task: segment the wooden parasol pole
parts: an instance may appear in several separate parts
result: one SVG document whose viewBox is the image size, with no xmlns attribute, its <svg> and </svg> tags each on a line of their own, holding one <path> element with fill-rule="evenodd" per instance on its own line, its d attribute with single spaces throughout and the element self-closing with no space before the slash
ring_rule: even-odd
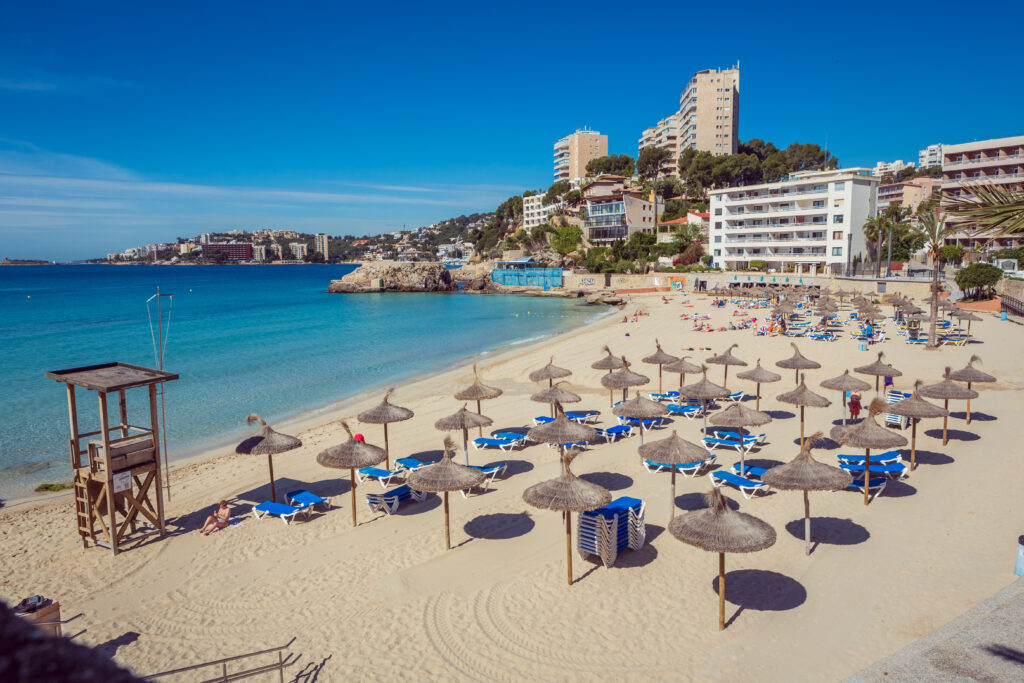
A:
<svg viewBox="0 0 1024 683">
<path fill-rule="evenodd" d="M 568 585 L 572 586 L 573 582 L 571 544 L 571 511 L 566 511 L 565 515 L 566 525 L 566 549 Z"/>
<path fill-rule="evenodd" d="M 800 408 L 800 416 L 801 420 L 800 429 L 800 440 L 801 450 L 804 446 L 804 420 L 805 406 L 801 405 Z"/>
<path fill-rule="evenodd" d="M 462 432 L 463 430 L 464 444 L 464 451 L 465 463 L 468 467 L 468 428 L 463 427 Z"/>
<path fill-rule="evenodd" d="M 670 512 L 670 520 L 674 518 L 676 490 L 676 465 L 673 463 L 671 471 L 671 489 Z"/>
<path fill-rule="evenodd" d="M 760 389 L 760 382 L 759 382 L 757 383 L 756 384 L 756 400 L 755 411 L 759 411 Z"/>
<path fill-rule="evenodd" d="M 350 468 L 350 482 L 351 504 L 352 525 L 353 527 L 357 526 L 356 497 L 356 482 L 354 472 L 354 468 Z"/>
<path fill-rule="evenodd" d="M 805 554 L 810 555 L 810 524 L 809 501 L 809 492 L 805 488 L 803 492 L 804 496 L 805 522 Z"/>
<path fill-rule="evenodd" d="M 449 514 L 449 496 L 448 491 L 444 491 L 444 503 L 445 525 L 445 538 L 446 550 L 450 550 L 450 537 Z"/>
<path fill-rule="evenodd" d="M 659 391 L 658 389 L 659 394 L 662 393 L 662 366 L 663 365 L 659 364 Z"/>
<path fill-rule="evenodd" d="M 864 504 L 866 507 L 869 503 L 870 477 L 870 449 L 866 449 L 866 452 L 864 468 Z"/>
<path fill-rule="evenodd" d="M 728 388 L 727 384 L 728 370 L 728 364 L 727 364 L 723 366 L 724 368 L 723 387 Z"/>
<path fill-rule="evenodd" d="M 609 407 L 612 407 L 614 402 L 614 396 L 613 389 L 609 388 Z M 610 368 L 606 374 L 607 374 L 611 375 L 612 371 Z"/>
<path fill-rule="evenodd" d="M 477 400 L 478 415 L 482 415 L 481 403 L 480 400 Z M 478 437 L 482 437 L 482 426 L 478 428 Z M 467 464 L 468 462 L 468 454 L 467 456 Z"/>
<path fill-rule="evenodd" d="M 384 425 L 385 457 L 385 469 L 390 471 L 389 460 L 389 452 L 388 429 L 388 425 L 385 421 Z"/>
<path fill-rule="evenodd" d="M 970 405 L 971 399 L 969 398 L 967 399 L 966 418 L 966 423 L 969 425 L 971 422 L 971 416 Z M 972 389 L 971 388 L 971 382 L 968 380 L 967 385 L 968 390 Z M 970 320 L 969 323 L 970 326 Z"/>
<path fill-rule="evenodd" d="M 947 431 L 948 421 L 948 410 L 949 400 L 945 398 L 944 403 L 944 407 L 946 411 L 946 415 L 944 415 L 943 430 L 943 446 L 947 445 L 948 441 L 948 435 Z"/>
<path fill-rule="evenodd" d="M 273 467 L 272 454 L 268 453 L 268 461 L 270 481 L 271 495 L 271 500 L 276 503 L 276 492 Z"/>
<path fill-rule="evenodd" d="M 719 612 L 719 626 L 720 630 L 724 630 L 725 626 L 724 614 L 725 592 L 725 555 L 721 551 L 719 554 Z"/>
<path fill-rule="evenodd" d="M 916 469 L 916 428 L 917 418 L 910 418 L 912 425 L 912 438 L 911 461 L 911 469 L 912 471 Z"/>
</svg>

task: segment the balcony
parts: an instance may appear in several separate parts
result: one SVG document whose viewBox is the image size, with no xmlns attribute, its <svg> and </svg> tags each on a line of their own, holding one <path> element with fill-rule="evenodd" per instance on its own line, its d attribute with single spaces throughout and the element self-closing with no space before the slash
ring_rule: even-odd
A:
<svg viewBox="0 0 1024 683">
<path fill-rule="evenodd" d="M 993 175 L 983 176 L 975 178 L 973 177 L 958 179 L 943 180 L 942 184 L 942 188 L 954 187 L 965 184 L 978 183 L 995 183 L 999 184 L 1009 182 L 1024 182 L 1024 171 L 1016 171 L 1016 172 Z"/>
<path fill-rule="evenodd" d="M 614 214 L 610 215 L 588 216 L 583 226 L 588 229 L 595 228 L 601 228 L 620 227 L 625 228 L 626 224 L 624 214 Z"/>
<path fill-rule="evenodd" d="M 943 162 L 943 167 L 961 167 L 974 166 L 986 164 L 994 164 L 1011 163 L 1017 160 L 1024 159 L 1024 153 L 1017 152 L 1017 153 L 1000 156 L 985 157 L 955 161 Z"/>
<path fill-rule="evenodd" d="M 588 237 L 590 241 L 625 239 L 628 231 L 625 225 L 611 227 L 596 227 L 592 228 L 588 227 Z"/>
</svg>

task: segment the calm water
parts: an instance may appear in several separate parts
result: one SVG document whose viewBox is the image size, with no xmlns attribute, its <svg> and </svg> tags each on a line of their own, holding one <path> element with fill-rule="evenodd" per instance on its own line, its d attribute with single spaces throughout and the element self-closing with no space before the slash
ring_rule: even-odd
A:
<svg viewBox="0 0 1024 683">
<path fill-rule="evenodd" d="M 63 386 L 43 377 L 43 372 L 117 360 L 156 368 L 146 301 L 160 287 L 174 299 L 164 303 L 164 321 L 170 318 L 164 367 L 182 377 L 166 386 L 168 443 L 171 456 L 237 438 L 251 431 L 243 419 L 253 411 L 273 423 L 369 389 L 435 370 L 483 351 L 569 329 L 596 312 L 571 300 L 495 296 L 418 294 L 326 295 L 327 282 L 352 270 L 351 266 L 176 267 L 54 266 L 50 267 L 0 267 L 0 498 L 20 495 L 40 482 L 70 479 L 67 408 Z M 95 393 L 78 391 L 81 429 L 98 429 Z M 129 391 L 129 421 L 139 425 L 148 419 L 146 391 Z M 156 326 L 155 302 L 149 306 Z"/>
</svg>

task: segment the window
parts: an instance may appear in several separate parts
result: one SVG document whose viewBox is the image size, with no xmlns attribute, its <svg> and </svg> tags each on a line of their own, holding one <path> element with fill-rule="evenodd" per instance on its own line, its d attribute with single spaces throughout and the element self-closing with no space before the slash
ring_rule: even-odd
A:
<svg viewBox="0 0 1024 683">
<path fill-rule="evenodd" d="M 843 190 L 845 187 L 845 181 L 838 181 L 833 184 L 833 189 L 836 190 Z"/>
<path fill-rule="evenodd" d="M 721 250 L 719 249 L 715 249 L 714 252 L 714 256 L 721 256 Z"/>
<path fill-rule="evenodd" d="M 718 216 L 722 215 L 722 209 L 720 208 L 716 208 L 715 211 L 715 215 Z"/>
<path fill-rule="evenodd" d="M 844 206 L 844 199 L 840 198 L 839 199 L 835 199 L 833 203 L 833 208 L 840 208 Z"/>
<path fill-rule="evenodd" d="M 825 204 L 824 200 L 814 200 L 812 206 L 814 208 L 824 208 Z"/>
<path fill-rule="evenodd" d="M 833 247 L 832 250 L 832 255 L 835 256 L 842 256 L 842 247 Z"/>
<path fill-rule="evenodd" d="M 715 224 L 715 229 L 717 230 L 722 228 L 722 222 L 718 221 L 716 221 Z"/>
<path fill-rule="evenodd" d="M 720 235 L 716 235 L 714 238 L 714 242 L 717 243 L 721 243 L 722 241 L 722 236 Z"/>
<path fill-rule="evenodd" d="M 836 224 L 840 224 L 844 222 L 844 218 L 842 214 L 838 214 L 833 216 L 833 223 Z"/>
<path fill-rule="evenodd" d="M 833 231 L 832 235 L 832 239 L 835 240 L 842 240 L 843 238 L 843 231 Z"/>
</svg>

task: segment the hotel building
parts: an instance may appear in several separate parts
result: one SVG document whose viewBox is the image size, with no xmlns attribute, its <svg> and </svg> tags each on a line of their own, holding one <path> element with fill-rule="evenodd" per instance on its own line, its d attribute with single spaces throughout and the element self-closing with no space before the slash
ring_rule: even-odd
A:
<svg viewBox="0 0 1024 683">
<path fill-rule="evenodd" d="M 523 227 L 528 231 L 532 228 L 547 222 L 550 216 L 565 206 L 563 202 L 555 202 L 546 206 L 543 205 L 544 193 L 540 192 L 537 194 L 523 198 L 523 219 L 524 223 Z"/>
<path fill-rule="evenodd" d="M 308 247 L 305 243 L 295 242 L 291 242 L 289 246 L 293 258 L 300 261 L 308 255 Z"/>
<path fill-rule="evenodd" d="M 748 268 L 751 261 L 764 260 L 769 268 L 781 272 L 791 266 L 803 272 L 829 268 L 834 272 L 842 272 L 849 258 L 859 253 L 867 253 L 862 226 L 875 212 L 878 179 L 872 176 L 869 167 L 819 171 L 805 171 L 792 174 L 784 181 L 710 191 L 709 246 L 714 263 L 720 268 L 731 270 Z"/>
<path fill-rule="evenodd" d="M 905 168 L 914 168 L 914 162 L 909 162 L 905 163 L 902 159 L 891 162 L 877 162 L 875 167 L 872 171 L 872 175 L 879 177 L 890 175 L 894 175 Z"/>
<path fill-rule="evenodd" d="M 932 197 L 933 193 L 937 192 L 941 184 L 940 179 L 925 177 L 921 177 L 904 182 L 879 185 L 876 208 L 878 214 L 882 214 L 892 205 L 898 205 L 916 212 L 921 203 Z"/>
<path fill-rule="evenodd" d="M 935 166 L 941 166 L 943 161 L 943 149 L 944 145 L 940 144 L 933 144 L 919 151 L 918 168 L 922 169 Z"/>
<path fill-rule="evenodd" d="M 584 130 L 576 130 L 575 132 L 558 140 L 554 145 L 554 181 L 571 180 L 585 177 L 587 162 L 608 155 L 608 140 L 606 135 L 602 135 L 597 131 Z"/>
<path fill-rule="evenodd" d="M 1019 192 L 1024 192 L 1024 135 L 953 145 L 943 145 L 942 180 L 941 192 L 944 201 L 956 200 L 969 195 L 971 184 L 987 184 L 1011 188 Z M 962 232 L 951 241 L 967 245 L 980 241 L 996 247 L 1016 245 L 1017 239 L 1009 237 L 991 240 L 973 235 L 978 225 L 960 220 Z"/>
<path fill-rule="evenodd" d="M 640 191 L 632 192 L 619 189 L 606 194 L 592 194 L 585 197 L 586 216 L 583 222 L 583 227 L 588 241 L 593 244 L 606 246 L 618 240 L 626 240 L 631 235 L 638 232 L 656 233 L 656 223 L 653 202 L 643 199 Z"/>
<path fill-rule="evenodd" d="M 641 151 L 647 147 L 660 147 L 671 150 L 677 158 L 685 148 L 709 152 L 716 156 L 736 153 L 738 148 L 739 94 L 739 68 L 735 67 L 729 69 L 705 70 L 695 73 L 682 92 L 677 112 L 661 120 L 656 126 L 645 130 L 639 141 L 639 147 Z"/>
<path fill-rule="evenodd" d="M 258 244 L 254 244 L 252 248 L 253 252 L 253 260 L 258 262 L 262 262 L 266 261 L 267 257 L 267 249 L 266 245 Z"/>
<path fill-rule="evenodd" d="M 326 260 L 329 256 L 329 237 L 325 234 L 315 234 L 315 251 L 323 255 Z"/>
</svg>

